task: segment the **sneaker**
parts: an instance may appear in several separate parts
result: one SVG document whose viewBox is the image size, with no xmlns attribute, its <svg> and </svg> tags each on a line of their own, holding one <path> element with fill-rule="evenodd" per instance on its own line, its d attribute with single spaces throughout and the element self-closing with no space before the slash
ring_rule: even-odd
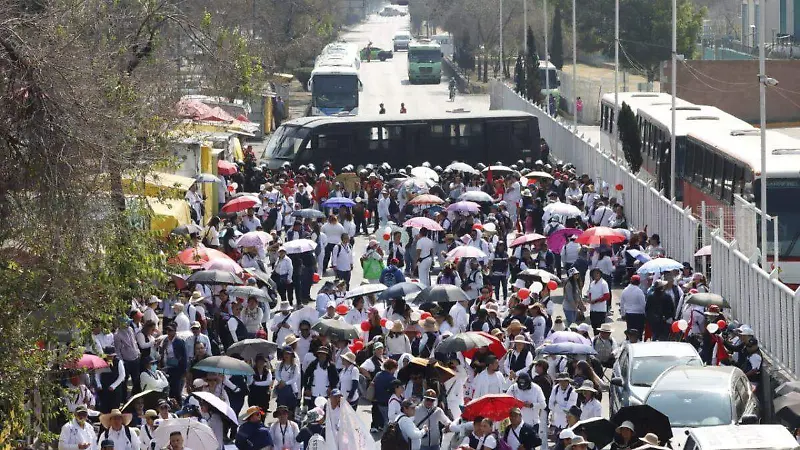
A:
<svg viewBox="0 0 800 450">
<path fill-rule="evenodd" d="M 371 428 L 370 431 L 371 434 L 375 434 L 379 432 L 380 431 L 376 428 Z"/>
</svg>

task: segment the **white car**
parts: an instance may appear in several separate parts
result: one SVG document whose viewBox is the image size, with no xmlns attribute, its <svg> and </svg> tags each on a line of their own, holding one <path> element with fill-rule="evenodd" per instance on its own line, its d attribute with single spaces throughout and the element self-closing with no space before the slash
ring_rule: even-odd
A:
<svg viewBox="0 0 800 450">
<path fill-rule="evenodd" d="M 399 32 L 394 35 L 393 41 L 393 46 L 395 53 L 400 49 L 408 49 L 409 44 L 412 40 L 412 36 L 406 32 Z"/>
</svg>

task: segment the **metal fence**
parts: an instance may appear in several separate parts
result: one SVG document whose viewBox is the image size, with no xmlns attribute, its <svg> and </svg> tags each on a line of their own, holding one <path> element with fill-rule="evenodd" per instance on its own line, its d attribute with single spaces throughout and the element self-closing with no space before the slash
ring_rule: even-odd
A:
<svg viewBox="0 0 800 450">
<path fill-rule="evenodd" d="M 713 290 L 727 298 L 732 306 L 731 315 L 744 323 L 751 324 L 758 335 L 763 350 L 794 379 L 800 371 L 800 358 L 795 347 L 800 340 L 800 296 L 758 267 L 757 261 L 752 261 L 740 251 L 735 239 L 730 244 L 714 233 L 714 229 L 704 224 L 687 209 L 682 209 L 644 181 L 616 162 L 613 156 L 600 151 L 599 144 L 590 141 L 573 128 L 571 123 L 550 117 L 544 110 L 522 98 L 504 83 L 496 80 L 490 83 L 490 108 L 520 110 L 531 113 L 538 117 L 541 137 L 546 140 L 554 157 L 574 164 L 579 172 L 589 174 L 601 188 L 606 185 L 610 196 L 617 196 L 624 205 L 629 224 L 640 229 L 647 227 L 647 233 L 659 233 L 671 257 L 679 261 L 695 261 L 694 254 L 706 243 L 712 244 L 711 284 Z"/>
</svg>

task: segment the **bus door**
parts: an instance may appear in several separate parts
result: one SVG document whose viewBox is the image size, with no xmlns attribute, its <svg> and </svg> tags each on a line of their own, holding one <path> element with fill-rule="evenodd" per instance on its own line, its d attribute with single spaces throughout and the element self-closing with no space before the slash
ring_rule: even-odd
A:
<svg viewBox="0 0 800 450">
<path fill-rule="evenodd" d="M 401 167 L 407 165 L 417 165 L 428 159 L 426 156 L 433 149 L 429 148 L 430 134 L 430 126 L 425 123 L 421 122 L 419 123 L 407 123 L 403 124 L 404 141 L 405 145 L 402 152 L 394 152 L 391 157 L 395 159 L 391 163 L 392 166 Z"/>
<path fill-rule="evenodd" d="M 508 159 L 511 154 L 512 140 L 512 123 L 505 121 L 486 121 L 486 137 L 487 141 L 482 154 L 478 154 L 470 155 L 474 158 L 472 162 L 488 162 L 492 164 L 496 161 L 501 161 L 510 164 L 518 158 Z"/>
</svg>

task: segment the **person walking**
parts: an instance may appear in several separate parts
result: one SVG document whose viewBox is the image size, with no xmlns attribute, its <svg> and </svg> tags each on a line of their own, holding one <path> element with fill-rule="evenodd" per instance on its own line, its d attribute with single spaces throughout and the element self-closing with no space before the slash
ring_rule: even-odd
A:
<svg viewBox="0 0 800 450">
<path fill-rule="evenodd" d="M 430 273 L 434 258 L 434 243 L 429 237 L 430 231 L 424 228 L 420 230 L 419 237 L 416 244 L 417 270 L 420 282 L 425 287 L 431 287 L 431 278 Z"/>
<path fill-rule="evenodd" d="M 414 418 L 414 422 L 418 428 L 421 424 L 428 430 L 421 440 L 420 450 L 439 450 L 442 439 L 440 424 L 447 430 L 452 422 L 438 405 L 438 397 L 436 391 L 432 389 L 427 389 L 424 394 L 422 403 L 416 407 Z"/>
<path fill-rule="evenodd" d="M 620 296 L 620 315 L 626 322 L 627 329 L 643 330 L 646 318 L 645 313 L 647 300 L 644 291 L 640 288 L 641 280 L 639 274 L 631 276 L 629 285 L 624 289 Z"/>
<path fill-rule="evenodd" d="M 332 248 L 331 263 L 336 275 L 336 278 L 344 281 L 347 290 L 350 290 L 350 282 L 353 265 L 353 260 L 352 247 L 350 243 L 350 239 L 348 233 L 343 233 L 341 236 L 341 242 Z"/>
<path fill-rule="evenodd" d="M 592 327 L 596 332 L 605 321 L 607 314 L 607 303 L 611 298 L 609 285 L 603 277 L 603 272 L 598 268 L 593 268 L 590 273 L 591 280 L 588 292 L 588 302 L 590 305 L 590 320 Z"/>
<path fill-rule="evenodd" d="M 94 427 L 87 421 L 88 415 L 88 408 L 84 405 L 78 405 L 75 409 L 72 419 L 62 426 L 58 442 L 58 450 L 98 450 L 97 446 L 98 442 Z"/>
<path fill-rule="evenodd" d="M 421 450 L 422 439 L 429 431 L 427 425 L 424 425 L 420 428 L 413 419 L 416 413 L 416 404 L 411 400 L 404 400 L 401 404 L 401 413 L 398 417 L 397 422 L 404 439 L 410 444 L 410 450 Z"/>
</svg>

